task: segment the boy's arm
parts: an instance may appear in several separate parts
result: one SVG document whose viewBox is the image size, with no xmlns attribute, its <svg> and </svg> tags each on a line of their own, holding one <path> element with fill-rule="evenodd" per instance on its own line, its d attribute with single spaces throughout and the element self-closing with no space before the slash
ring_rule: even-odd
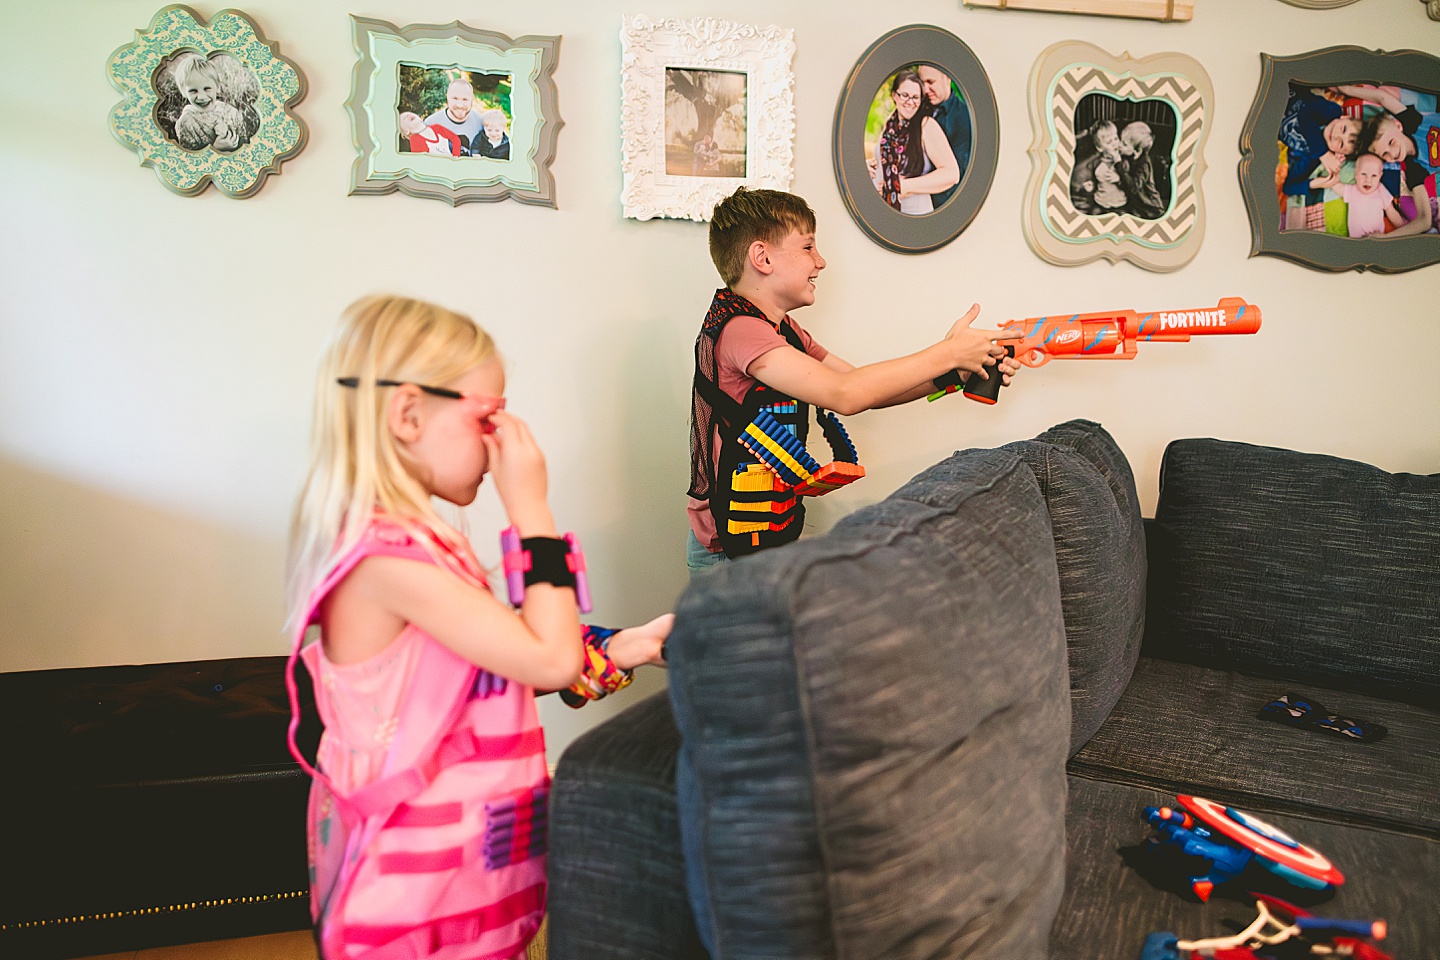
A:
<svg viewBox="0 0 1440 960">
<path fill-rule="evenodd" d="M 996 342 L 1017 338 L 1004 336 L 1001 331 L 974 330 L 969 326 L 979 314 L 978 305 L 957 322 L 942 341 L 907 356 L 854 368 L 838 358 L 829 366 L 796 349 L 775 348 L 750 363 L 746 374 L 799 400 L 845 415 L 922 396 L 934 390 L 929 381 L 953 369 L 975 373 L 1005 351 Z"/>
<path fill-rule="evenodd" d="M 1390 91 L 1397 88 L 1389 88 L 1370 85 L 1342 85 L 1337 87 L 1339 91 L 1347 96 L 1377 104 L 1393 114 L 1404 111 L 1405 105 Z"/>
<path fill-rule="evenodd" d="M 1384 236 L 1390 238 L 1424 234 L 1431 228 L 1431 207 L 1430 198 L 1423 181 L 1410 190 L 1411 195 L 1414 200 L 1418 216 Z"/>
</svg>

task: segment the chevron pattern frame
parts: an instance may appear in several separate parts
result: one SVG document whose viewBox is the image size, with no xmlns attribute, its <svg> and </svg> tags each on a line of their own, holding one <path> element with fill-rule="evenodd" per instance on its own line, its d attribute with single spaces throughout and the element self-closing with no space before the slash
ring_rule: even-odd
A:
<svg viewBox="0 0 1440 960">
<path fill-rule="evenodd" d="M 1210 78 L 1199 62 L 1183 54 L 1166 53 L 1133 60 L 1127 53 L 1117 57 L 1091 44 L 1066 40 L 1051 46 L 1038 58 L 1031 75 L 1031 117 L 1035 135 L 1030 150 L 1032 170 L 1026 193 L 1022 221 L 1027 241 L 1038 256 L 1057 265 L 1074 266 L 1102 258 L 1114 262 L 1125 260 L 1152 271 L 1169 272 L 1184 266 L 1197 254 L 1204 233 L 1205 207 L 1200 183 L 1206 167 L 1203 153 L 1215 100 Z M 1094 92 L 1132 103 L 1158 99 L 1171 106 L 1178 121 L 1170 160 L 1171 182 L 1169 206 L 1162 217 L 1152 220 L 1121 212 L 1094 214 L 1079 211 L 1071 200 L 1071 179 L 1077 161 L 1076 106 Z"/>
</svg>

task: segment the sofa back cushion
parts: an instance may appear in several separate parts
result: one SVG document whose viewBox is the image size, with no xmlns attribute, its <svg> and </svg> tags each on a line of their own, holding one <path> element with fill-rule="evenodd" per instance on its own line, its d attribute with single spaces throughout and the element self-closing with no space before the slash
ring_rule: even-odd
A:
<svg viewBox="0 0 1440 960">
<path fill-rule="evenodd" d="M 1144 525 L 1130 465 L 1111 435 L 1097 423 L 1075 419 L 1052 428 L 1034 439 L 1009 445 L 1033 470 L 1051 517 L 1066 632 L 1072 705 L 1071 754 L 1082 748 L 1113 710 L 1133 673 L 1144 635 L 1147 563 Z"/>
<path fill-rule="evenodd" d="M 843 520 L 830 533 L 720 566 L 699 576 L 681 598 L 670 644 L 670 693 L 677 722 L 700 787 L 695 802 L 681 801 L 681 818 L 700 841 L 719 960 L 837 957 L 852 960 L 930 960 L 937 957 L 1020 958 L 1041 957 L 1063 882 L 1065 762 L 1069 719 L 1062 618 L 1049 521 L 1031 472 L 1008 451 L 969 451 L 938 464 L 883 501 Z"/>
<path fill-rule="evenodd" d="M 1164 455 L 1154 532 L 1147 653 L 1262 675 L 1273 675 L 1433 706 L 1440 698 L 1440 475 L 1390 474 L 1362 462 L 1213 439 L 1191 439 L 1172 442 Z"/>
</svg>

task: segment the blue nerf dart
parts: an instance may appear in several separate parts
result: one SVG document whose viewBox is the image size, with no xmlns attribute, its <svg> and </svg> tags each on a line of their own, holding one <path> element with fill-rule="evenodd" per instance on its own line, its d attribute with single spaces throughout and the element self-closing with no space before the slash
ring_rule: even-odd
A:
<svg viewBox="0 0 1440 960">
<path fill-rule="evenodd" d="M 1178 938 L 1173 932 L 1152 932 L 1145 940 L 1138 960 L 1182 960 L 1178 951 Z"/>
</svg>

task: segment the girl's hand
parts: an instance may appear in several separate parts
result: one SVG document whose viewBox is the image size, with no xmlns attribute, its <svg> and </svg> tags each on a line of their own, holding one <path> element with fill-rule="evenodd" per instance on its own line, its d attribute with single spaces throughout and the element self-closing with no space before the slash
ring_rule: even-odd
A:
<svg viewBox="0 0 1440 960">
<path fill-rule="evenodd" d="M 663 667 L 667 665 L 661 655 L 661 647 L 671 631 L 674 619 L 673 613 L 666 613 L 642 625 L 620 630 L 610 638 L 607 651 L 612 661 L 621 669 L 629 670 L 644 664 L 650 664 Z"/>
<path fill-rule="evenodd" d="M 488 469 L 494 479 L 497 493 L 509 519 L 519 530 L 522 536 L 539 536 L 554 535 L 554 523 L 547 504 L 547 473 L 543 454 L 524 421 L 505 411 L 495 411 L 489 418 L 495 429 L 481 438 L 488 455 Z"/>
</svg>

